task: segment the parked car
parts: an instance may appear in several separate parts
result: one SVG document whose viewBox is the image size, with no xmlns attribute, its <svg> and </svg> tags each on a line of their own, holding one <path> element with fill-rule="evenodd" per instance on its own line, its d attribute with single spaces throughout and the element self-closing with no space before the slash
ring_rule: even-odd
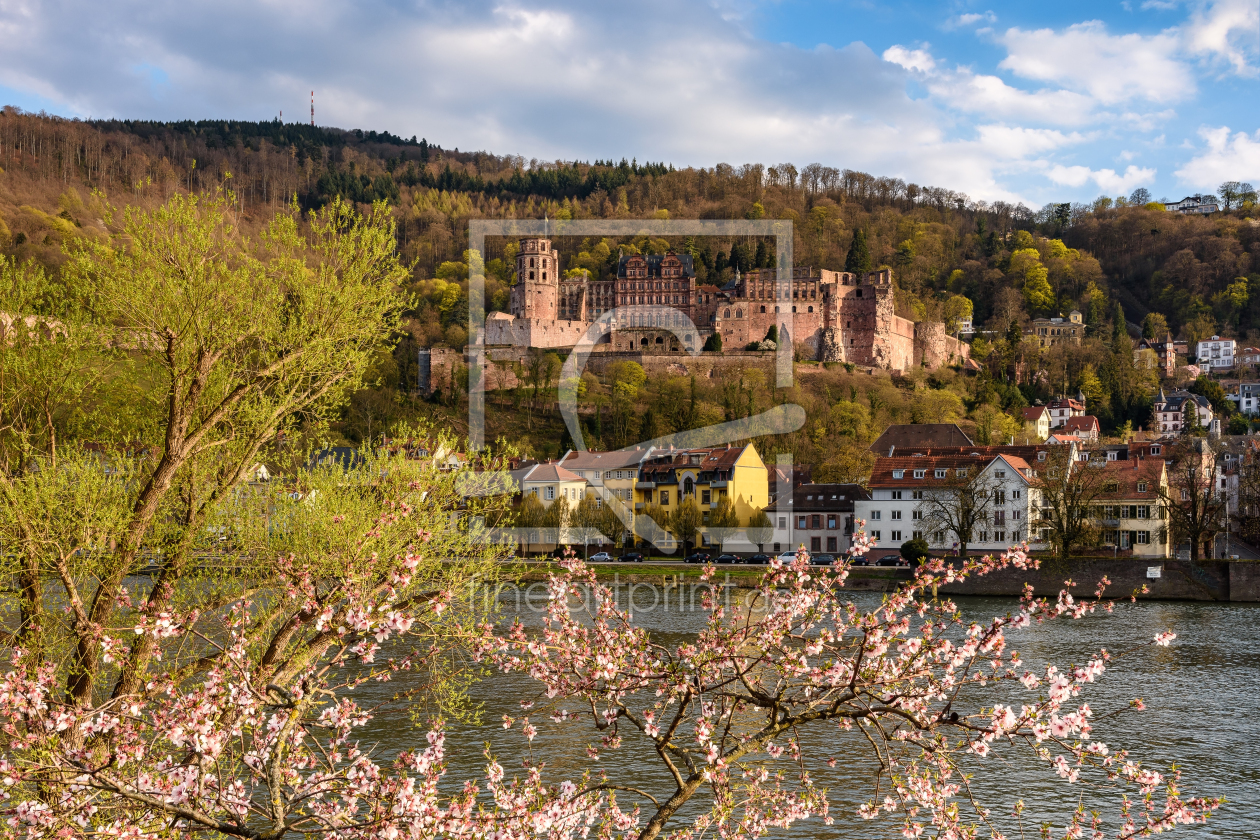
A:
<svg viewBox="0 0 1260 840">
<path fill-rule="evenodd" d="M 737 555 L 726 553 L 722 553 L 712 562 L 719 564 L 736 564 L 741 562 L 741 558 Z"/>
<path fill-rule="evenodd" d="M 908 566 L 908 563 L 898 554 L 890 554 L 882 556 L 876 561 L 876 565 L 882 567 Z"/>
<path fill-rule="evenodd" d="M 796 557 L 796 552 L 785 552 L 778 555 L 778 560 L 784 564 L 789 564 L 795 561 Z"/>
<path fill-rule="evenodd" d="M 645 558 L 642 553 L 633 551 L 625 553 L 619 558 L 621 562 L 643 562 Z"/>
<path fill-rule="evenodd" d="M 835 561 L 835 556 L 828 554 L 811 555 L 810 561 L 811 565 L 826 566 L 831 566 Z"/>
<path fill-rule="evenodd" d="M 858 556 L 849 556 L 849 562 L 851 566 L 867 566 L 871 565 L 869 558 L 865 555 Z"/>
<path fill-rule="evenodd" d="M 607 552 L 602 552 L 602 551 L 592 555 L 589 559 L 589 561 L 599 563 L 613 562 L 614 558 Z"/>
<path fill-rule="evenodd" d="M 752 564 L 764 565 L 769 563 L 770 559 L 769 555 L 762 553 L 757 553 L 747 558 L 745 562 Z"/>
<path fill-rule="evenodd" d="M 685 557 L 684 562 L 689 563 L 707 563 L 710 558 L 710 554 L 703 552 L 693 552 L 693 553 Z"/>
</svg>

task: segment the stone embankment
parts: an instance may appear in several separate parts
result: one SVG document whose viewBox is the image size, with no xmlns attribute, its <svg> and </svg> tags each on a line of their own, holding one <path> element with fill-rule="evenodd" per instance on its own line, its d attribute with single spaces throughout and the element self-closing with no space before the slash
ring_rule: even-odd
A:
<svg viewBox="0 0 1260 840">
<path fill-rule="evenodd" d="M 1073 591 L 1083 597 L 1091 596 L 1104 576 L 1110 580 L 1105 596 L 1114 598 L 1127 597 L 1135 593 L 1141 600 L 1168 600 L 1260 602 L 1260 562 L 1216 560 L 1205 560 L 1195 563 L 1183 560 L 1084 559 L 1062 564 L 1043 560 L 1040 570 L 1009 569 L 941 587 L 940 594 L 1018 597 L 1026 582 L 1040 595 L 1054 595 L 1068 579 L 1075 584 Z M 599 579 L 612 583 L 674 586 L 700 583 L 700 565 L 634 567 L 609 564 L 595 566 Z M 908 570 L 872 567 L 853 568 L 845 588 L 857 591 L 889 591 L 912 576 Z M 765 568 L 761 567 L 719 567 L 711 582 L 714 586 L 755 587 Z M 546 580 L 550 569 L 537 566 L 528 568 L 517 580 L 525 582 Z"/>
</svg>

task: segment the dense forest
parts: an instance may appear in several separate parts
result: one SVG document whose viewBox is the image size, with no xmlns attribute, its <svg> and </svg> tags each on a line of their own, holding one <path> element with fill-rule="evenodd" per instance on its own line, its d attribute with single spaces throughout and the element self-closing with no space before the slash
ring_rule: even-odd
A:
<svg viewBox="0 0 1260 840">
<path fill-rule="evenodd" d="M 470 219 L 551 218 L 772 218 L 793 220 L 795 263 L 833 269 L 890 266 L 894 272 L 899 313 L 914 320 L 947 319 L 961 297 L 970 302 L 979 332 L 973 350 L 985 368 L 977 375 L 910 376 L 901 381 L 824 377 L 827 389 L 810 393 L 812 427 L 785 444 L 816 465 L 837 462 L 833 431 L 858 445 L 887 421 L 911 419 L 924 411 L 915 389 L 947 390 L 961 399 L 946 412 L 988 435 L 1011 425 L 992 416 L 1065 391 L 1083 390 L 1108 431 L 1147 424 L 1157 375 L 1131 352 L 1140 331 L 1159 337 L 1168 331 L 1191 341 L 1217 333 L 1260 345 L 1260 212 L 1249 184 L 1224 185 L 1228 211 L 1203 217 L 1168 213 L 1143 190 L 1081 204 L 1051 204 L 1039 209 L 972 199 L 960 192 L 816 164 L 717 164 L 710 168 L 680 168 L 635 160 L 545 161 L 445 148 L 424 138 L 273 122 L 215 121 L 77 121 L 5 108 L 0 115 L 0 252 L 15 260 L 35 260 L 56 271 L 68 239 L 107 235 L 110 205 L 154 206 L 177 191 L 230 190 L 245 229 L 287 206 L 318 207 L 336 195 L 360 202 L 385 201 L 395 218 L 398 249 L 411 268 L 415 307 L 392 359 L 383 359 L 371 386 L 347 409 L 345 433 L 352 441 L 417 408 L 407 393 L 417 348 L 442 345 L 460 347 L 467 341 L 467 279 L 471 260 L 483 260 L 490 308 L 506 309 L 515 242 L 490 240 L 484 255 L 466 252 Z M 738 270 L 773 264 L 773 246 L 757 239 L 656 239 L 642 236 L 625 239 L 557 239 L 568 269 L 607 275 L 620 252 L 689 251 L 702 282 L 721 283 Z M 769 390 L 736 401 L 717 383 L 642 382 L 632 389 L 641 406 L 658 405 L 679 387 L 710 414 L 739 415 L 752 402 L 783 399 Z M 1074 308 L 1083 312 L 1089 329 L 1081 346 L 1042 351 L 1022 334 L 1030 318 L 1066 314 Z M 613 383 L 595 381 L 587 390 L 593 437 L 611 445 Z M 662 431 L 699 417 L 695 409 L 668 422 L 642 410 L 629 412 L 616 438 Z M 541 453 L 556 446 L 558 427 L 544 420 L 499 430 Z M 861 405 L 867 416 L 823 421 L 837 403 Z M 458 416 L 458 395 L 447 395 L 451 416 Z"/>
</svg>

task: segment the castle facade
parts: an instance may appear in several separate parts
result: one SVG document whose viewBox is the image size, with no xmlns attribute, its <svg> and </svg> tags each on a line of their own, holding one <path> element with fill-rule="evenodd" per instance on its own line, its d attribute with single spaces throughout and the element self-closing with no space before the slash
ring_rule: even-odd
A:
<svg viewBox="0 0 1260 840">
<path fill-rule="evenodd" d="M 486 345 L 549 348 L 573 347 L 596 320 L 612 312 L 612 329 L 598 339 L 611 351 L 683 352 L 693 350 L 691 335 L 681 341 L 668 327 L 695 324 L 701 340 L 718 333 L 726 350 L 738 350 L 763 339 L 774 325 L 781 341 L 791 341 L 797 357 L 830 362 L 845 362 L 892 370 L 957 363 L 969 358 L 969 345 L 945 333 L 944 323 L 914 321 L 895 315 L 893 278 L 887 269 L 858 276 L 851 273 L 797 267 L 782 281 L 774 269 L 751 270 L 721 287 L 697 283 L 692 258 L 684 254 L 622 256 L 613 280 L 562 279 L 560 256 L 547 239 L 521 240 L 509 313 L 491 313 L 486 322 Z"/>
</svg>

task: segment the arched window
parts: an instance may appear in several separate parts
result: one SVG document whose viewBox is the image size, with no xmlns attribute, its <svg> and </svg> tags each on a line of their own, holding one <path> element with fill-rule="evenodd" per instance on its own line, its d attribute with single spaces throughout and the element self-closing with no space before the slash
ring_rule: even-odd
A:
<svg viewBox="0 0 1260 840">
<path fill-rule="evenodd" d="M 725 309 L 723 315 L 724 318 L 729 318 L 731 314 L 731 313 L 730 309 Z"/>
<path fill-rule="evenodd" d="M 535 261 L 534 258 L 531 257 L 529 260 L 529 265 L 532 269 L 535 265 Z"/>
<path fill-rule="evenodd" d="M 648 339 L 645 337 L 641 339 L 640 344 L 645 347 L 648 346 Z"/>
<path fill-rule="evenodd" d="M 533 271 L 530 271 L 528 275 L 528 279 L 531 280 L 535 279 L 535 275 Z"/>
<path fill-rule="evenodd" d="M 792 308 L 792 312 L 795 313 L 797 310 L 796 306 L 793 306 Z"/>
<path fill-rule="evenodd" d="M 692 478 L 689 476 L 684 479 L 684 485 L 683 489 L 684 497 L 688 497 L 694 495 L 694 483 Z"/>
<path fill-rule="evenodd" d="M 766 308 L 763 304 L 760 307 L 760 313 L 764 313 L 766 312 Z"/>
<path fill-rule="evenodd" d="M 736 310 L 736 318 L 742 318 L 743 316 L 742 310 Z"/>
<path fill-rule="evenodd" d="M 812 305 L 808 307 L 808 312 L 811 313 L 815 310 L 814 309 Z"/>
</svg>

